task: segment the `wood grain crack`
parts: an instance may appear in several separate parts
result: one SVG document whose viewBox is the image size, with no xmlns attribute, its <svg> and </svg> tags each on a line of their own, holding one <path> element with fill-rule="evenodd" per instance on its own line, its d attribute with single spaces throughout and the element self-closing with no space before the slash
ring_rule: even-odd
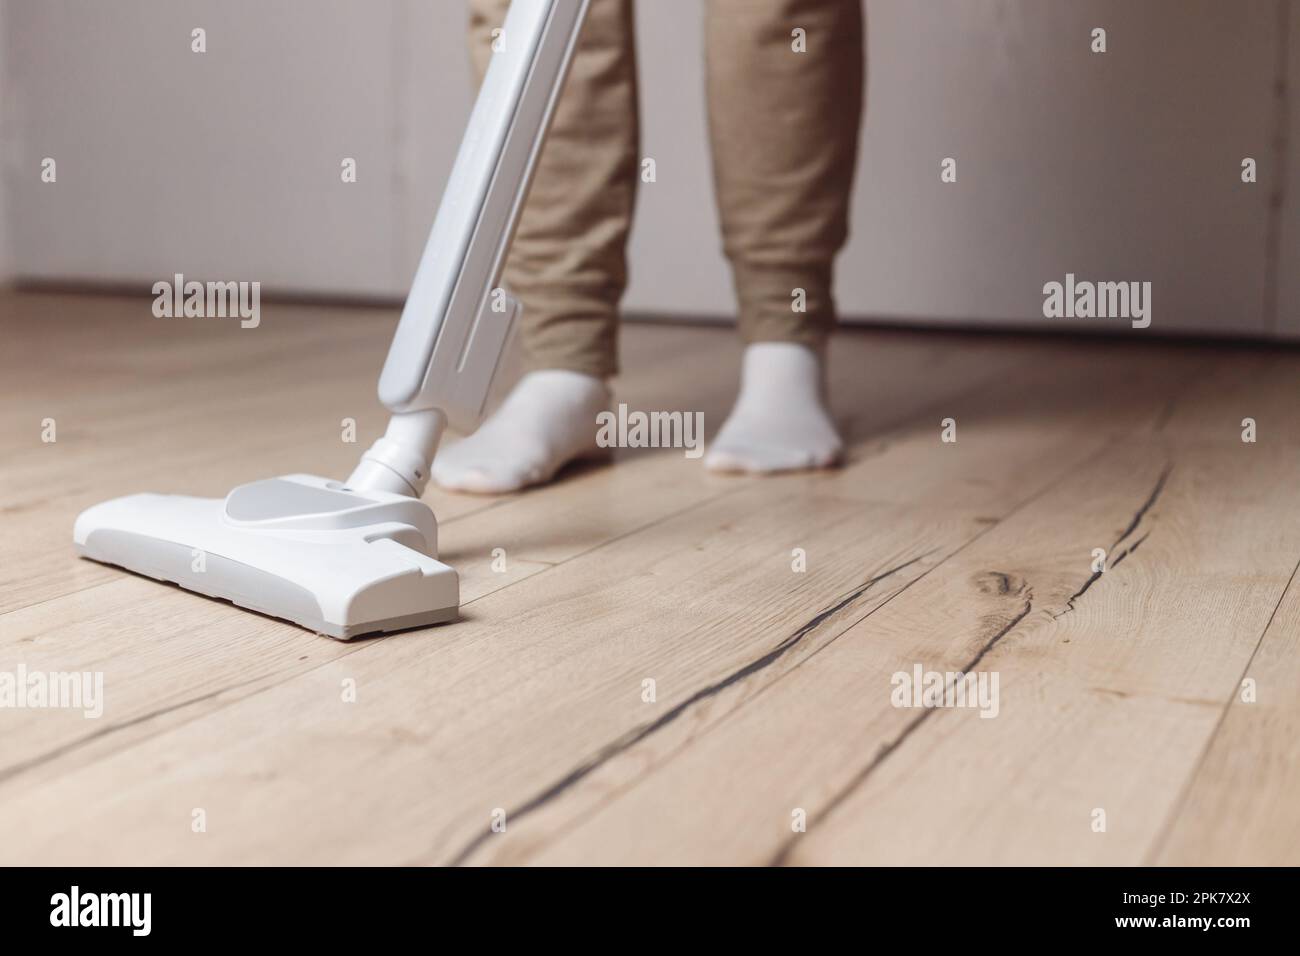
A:
<svg viewBox="0 0 1300 956">
<path fill-rule="evenodd" d="M 654 720 L 631 729 L 604 747 L 517 807 L 506 812 L 506 820 L 513 821 L 536 811 L 557 798 L 602 766 L 673 722 L 697 704 L 718 694 L 741 681 L 769 667 L 794 648 L 826 621 L 856 602 L 877 584 L 927 557 L 933 549 L 872 577 L 836 603 L 819 612 L 765 654 L 698 690 Z M 485 828 L 466 844 L 450 861 L 450 865 L 462 865 L 494 834 L 491 828 Z"/>
<path fill-rule="evenodd" d="M 1173 467 L 1173 464 L 1167 464 L 1160 474 L 1151 492 L 1145 501 L 1134 514 L 1128 525 L 1108 550 L 1108 554 L 1113 552 L 1136 531 L 1144 518 L 1160 497 Z M 1074 610 L 1076 600 L 1083 596 L 1105 572 L 1095 570 L 1067 601 L 1065 608 L 1053 615 L 1053 620 L 1057 619 Z M 1110 560 L 1110 569 L 1117 567 L 1125 557 L 1134 552 L 1149 536 L 1149 531 L 1132 545 L 1125 549 Z"/>
<path fill-rule="evenodd" d="M 820 811 L 819 818 L 824 819 L 832 813 L 854 792 L 919 728 L 935 713 L 938 708 L 926 707 L 905 726 L 895 739 L 882 745 L 870 762 L 836 793 Z M 1026 599 L 1024 606 L 1010 621 L 985 641 L 976 654 L 960 669 L 959 673 L 970 673 L 994 647 L 1033 611 L 1033 589 L 1025 586 Z M 795 834 L 788 838 L 767 863 L 772 866 L 783 866 L 788 864 L 799 839 L 804 838 L 806 834 Z M 810 820 L 809 829 L 814 825 Z"/>
<path fill-rule="evenodd" d="M 91 733 L 34 756 L 30 758 L 0 769 L 0 784 L 37 767 L 51 762 L 62 756 L 76 751 L 92 743 L 130 728 L 144 724 L 156 718 L 186 709 L 248 686 L 262 682 L 261 677 L 226 686 L 210 692 L 141 714 L 135 717 L 106 726 Z"/>
</svg>

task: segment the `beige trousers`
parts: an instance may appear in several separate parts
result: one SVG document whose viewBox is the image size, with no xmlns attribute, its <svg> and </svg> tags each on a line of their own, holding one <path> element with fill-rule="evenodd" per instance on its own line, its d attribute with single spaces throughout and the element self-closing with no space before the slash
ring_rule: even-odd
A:
<svg viewBox="0 0 1300 956">
<path fill-rule="evenodd" d="M 836 319 L 832 288 L 832 261 L 846 239 L 848 203 L 855 165 L 863 95 L 864 48 L 861 0 L 705 0 L 708 114 L 714 177 L 724 250 L 732 269 L 743 341 L 790 341 L 821 349 Z M 606 378 L 617 371 L 617 315 L 627 278 L 626 247 L 641 168 L 632 0 L 593 0 L 514 241 L 504 281 L 524 304 L 522 338 L 527 367 L 571 369 Z M 471 0 L 470 37 L 472 59 L 480 79 L 491 57 L 492 31 L 502 25 L 509 0 Z M 695 8 L 691 0 L 666 0 L 688 13 Z"/>
</svg>

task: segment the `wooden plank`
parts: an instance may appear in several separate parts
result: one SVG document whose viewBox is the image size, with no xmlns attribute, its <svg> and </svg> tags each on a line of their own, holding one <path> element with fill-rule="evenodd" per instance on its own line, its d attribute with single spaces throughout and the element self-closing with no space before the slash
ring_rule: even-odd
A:
<svg viewBox="0 0 1300 956">
<path fill-rule="evenodd" d="M 28 521 L 7 545 L 6 572 L 17 587 L 37 589 L 14 601 L 24 606 L 0 617 L 0 663 L 66 670 L 102 669 L 113 674 L 111 706 L 102 726 L 38 711 L 17 715 L 5 726 L 8 738 L 0 771 L 44 780 L 69 766 L 111 752 L 329 661 L 368 649 L 373 644 L 339 645 L 288 625 L 73 558 L 64 538 L 77 509 L 115 492 L 99 486 L 69 489 L 60 469 L 45 464 L 40 485 L 64 490 L 46 500 L 31 496 L 24 511 Z M 441 517 L 443 499 L 480 503 L 477 510 L 442 521 L 442 555 L 461 572 L 466 618 L 474 619 L 476 599 L 685 509 L 744 489 L 750 481 L 712 477 L 678 452 L 648 454 L 628 449 L 617 468 L 586 471 L 558 485 L 502 500 L 428 494 Z M 849 336 L 833 366 L 845 386 L 840 399 L 856 404 L 846 371 L 858 377 L 857 396 L 869 410 L 852 424 L 864 435 L 953 391 L 979 383 L 1023 357 L 971 349 L 960 364 L 935 359 L 933 342 L 893 333 L 878 339 Z M 621 380 L 618 393 L 636 407 L 659 407 L 666 395 L 718 422 L 729 404 L 736 358 L 732 336 L 724 330 L 635 327 L 627 330 L 633 348 L 652 342 L 657 359 Z M 943 386 L 931 394 L 913 393 L 891 404 L 876 400 L 935 364 L 948 365 Z M 118 479 L 122 492 L 138 488 L 157 457 L 129 457 Z M 206 456 L 208 437 L 187 429 L 181 452 Z M 260 435 L 305 431 L 305 416 L 285 426 L 259 420 Z M 103 463 L 96 448 L 78 448 L 74 441 L 71 452 L 95 470 Z M 184 479 L 208 467 L 231 467 L 202 456 L 180 473 Z M 505 549 L 506 572 L 493 570 L 493 551 Z M 210 426 L 215 433 L 231 422 L 224 410 Z M 128 445 L 134 435 L 126 430 L 115 439 Z M 444 629 L 420 633 L 442 641 Z M 132 680 L 132 674 L 153 674 L 154 680 Z M 348 457 L 357 446 L 341 446 Z M 209 379 L 222 369 L 208 367 Z"/>
<path fill-rule="evenodd" d="M 824 659 L 846 667 L 841 655 L 832 659 L 833 647 L 766 695 L 746 701 L 742 728 L 738 717 L 695 749 L 668 773 L 652 776 L 643 769 L 655 763 L 646 753 L 629 750 L 628 761 L 643 768 L 637 782 L 650 778 L 650 786 L 640 787 L 629 800 L 618 795 L 629 779 L 600 780 L 592 785 L 604 792 L 594 817 L 578 814 L 537 827 L 544 832 L 530 848 L 529 839 L 502 841 L 488 858 L 494 861 L 516 861 L 533 858 L 540 862 L 600 861 L 762 861 L 763 839 L 789 840 L 789 810 L 807 800 L 814 807 L 834 796 L 831 773 L 823 779 L 807 771 L 808 736 L 821 732 L 861 742 L 857 729 L 831 717 L 820 723 L 808 713 L 827 697 L 827 687 L 804 687 L 801 694 L 784 689 Z M 1296 450 L 1294 419 L 1291 415 L 1296 371 L 1295 358 L 1255 351 L 1235 351 L 1226 362 L 1198 368 L 1183 388 L 1175 389 L 1154 421 L 1163 446 L 1186 441 L 1232 455 L 1218 460 L 1225 472 L 1218 476 L 1225 488 L 1232 489 L 1231 472 L 1260 464 L 1259 445 L 1243 445 L 1240 439 L 1240 411 L 1258 416 L 1268 432 L 1265 458 L 1271 457 L 1271 480 L 1278 481 L 1278 463 Z M 972 567 L 968 592 L 947 603 L 935 597 L 936 606 L 971 605 L 962 615 L 981 629 L 1010 627 L 1019 611 L 1006 606 L 1000 583 Z M 1222 575 L 1206 575 L 1199 581 L 1212 597 L 1253 615 L 1268 605 L 1287 560 L 1273 553 L 1264 563 L 1266 572 L 1239 595 L 1233 592 L 1238 582 L 1228 567 Z M 1278 510 L 1279 500 L 1268 491 L 1283 486 L 1266 479 L 1239 494 L 1265 511 Z M 757 798 L 773 780 L 788 777 L 801 783 L 777 802 L 780 814 Z M 1195 524 L 1197 517 L 1234 513 L 1234 506 L 1216 510 L 1216 503 L 1236 505 L 1231 489 L 1181 517 Z M 1135 702 L 1130 722 L 1120 722 L 1114 733 L 1120 739 L 1148 730 L 1140 700 Z M 1065 513 L 1096 496 L 1106 483 L 1085 481 L 1061 506 Z M 1011 813 L 987 829 L 993 841 L 1018 827 L 1018 819 Z M 1235 666 L 1235 658 L 1215 666 L 1205 662 L 1200 675 L 1219 680 Z M 905 832 L 906 806 L 912 792 L 901 787 L 900 816 L 891 818 L 892 832 Z M 737 754 L 747 754 L 757 740 L 768 742 L 774 737 L 786 747 L 759 745 L 755 760 L 738 767 Z M 925 580 L 897 600 L 923 603 Z M 1069 418 L 1055 418 L 1061 411 L 1051 407 L 1045 424 L 1071 429 Z M 1174 735 L 1186 756 L 1189 736 L 1175 718 Z M 1232 651 L 1239 657 L 1252 625 L 1247 620 Z M 1289 524 L 1275 539 L 1284 548 L 1296 539 Z M 933 468 L 911 467 L 904 471 L 910 476 L 933 475 Z M 915 486 L 919 497 L 932 499 L 934 491 L 922 482 Z M 1005 765 L 1023 774 L 1015 753 L 1006 754 Z M 1178 781 L 1179 768 L 1165 777 L 1165 794 Z M 932 572 L 932 578 L 953 574 L 949 561 Z M 861 693 L 862 682 L 849 681 L 844 694 Z M 1161 816 L 1157 811 L 1149 817 L 1145 831 L 1149 835 Z M 1220 635 L 1202 630 L 1196 639 L 1213 642 Z M 1288 792 L 1285 787 L 1270 787 L 1273 801 Z M 550 851 L 532 857 L 536 843 L 546 844 Z M 787 726 L 801 728 L 801 734 L 780 736 Z M 971 853 L 970 860 L 983 862 L 996 857 Z M 999 539 L 992 535 L 977 546 L 987 548 Z M 898 859 L 918 863 L 920 855 L 901 855 Z M 1286 753 L 1276 740 L 1268 753 Z M 1186 620 L 1194 633 L 1201 619 Z M 1061 561 L 1046 567 L 1056 575 Z M 1140 474 L 1133 491 L 1141 494 Z M 1024 523 L 1022 514 L 1008 528 Z M 835 845 L 833 829 L 825 839 Z M 922 829 L 928 824 L 919 818 L 916 825 Z M 1079 571 L 1076 557 L 1070 572 Z M 947 618 L 941 627 L 955 627 Z M 846 674 L 860 674 L 848 665 Z M 841 759 L 853 763 L 847 752 Z M 558 830 L 560 838 L 548 844 Z"/>
<path fill-rule="evenodd" d="M 1170 822 L 1170 828 L 1155 847 L 1149 861 L 1158 865 L 1293 866 L 1300 864 L 1300 760 L 1300 694 L 1300 575 L 1293 573 L 1290 585 L 1268 624 L 1257 649 L 1231 693 L 1231 703 Z M 1254 681 L 1250 695 L 1242 682 Z"/>
<path fill-rule="evenodd" d="M 658 772 L 570 828 L 533 858 L 543 863 L 666 860 L 822 863 L 1107 862 L 1140 856 L 1217 716 L 1216 691 L 1249 648 L 1251 620 L 1236 621 L 1191 648 L 1191 662 L 1169 667 L 1168 658 L 1204 618 L 1206 605 L 1245 618 L 1267 604 L 1274 561 L 1245 566 L 1259 581 L 1230 601 L 1211 585 L 1240 550 L 1232 548 L 1221 564 L 1166 585 L 1162 568 L 1179 554 L 1200 559 L 1208 544 L 1182 529 L 1188 507 L 1178 500 L 1211 486 L 1204 473 L 1182 460 L 1134 532 L 1152 537 L 1083 594 L 1091 541 L 1113 542 L 1150 497 L 1164 464 L 1145 447 L 1123 447 L 1046 494 L 855 627 Z M 978 669 L 999 672 L 1001 693 L 998 718 L 982 721 L 974 711 L 898 709 L 892 706 L 890 677 L 897 672 L 969 670 L 976 660 Z M 1089 814 L 1096 805 L 1108 809 L 1109 833 L 1092 834 Z M 810 831 L 792 834 L 791 813 L 805 811 Z M 1152 635 L 1153 623 L 1168 623 L 1169 631 Z M 1090 497 L 1085 490 L 1103 486 L 1112 490 Z M 1172 592 L 1152 597 L 1153 583 Z M 708 774 L 723 761 L 727 774 Z"/>
<path fill-rule="evenodd" d="M 805 839 L 792 837 L 781 848 L 790 862 L 916 862 L 1024 864 L 1137 864 L 1150 848 L 1219 719 L 1223 707 L 1300 555 L 1300 518 L 1279 513 L 1267 490 L 1300 463 L 1295 451 L 1273 455 L 1244 476 L 1236 462 L 1203 447 L 1174 449 L 1168 483 L 1125 544 L 1142 546 L 1080 595 L 1091 576 L 1074 573 L 1075 590 L 1065 590 L 1047 574 L 1051 590 L 1044 596 L 1035 564 L 1025 571 L 1024 607 L 1032 609 L 978 660 L 979 669 L 1000 674 L 1002 708 L 996 720 L 981 720 L 968 710 L 925 711 L 888 738 L 888 757 L 865 763 L 851 781 L 835 793 Z M 1057 538 L 1060 511 L 1031 526 L 1023 514 L 1026 537 L 1036 529 L 1059 550 L 1089 542 L 1076 528 Z M 1088 486 L 1123 487 L 1117 469 L 1104 467 L 1072 489 L 1078 495 Z M 965 670 L 974 658 L 942 662 Z M 1130 450 L 1140 460 L 1148 449 Z"/>
<path fill-rule="evenodd" d="M 90 764 L 71 764 L 36 788 L 25 774 L 4 783 L 0 838 L 16 859 L 364 861 L 455 858 L 483 829 L 491 808 L 524 806 L 565 774 L 653 723 L 639 694 L 646 675 L 659 682 L 659 709 L 687 706 L 690 718 L 672 722 L 672 734 L 691 733 L 730 710 L 731 689 L 753 694 L 889 595 L 875 585 L 891 580 L 897 589 L 973 539 L 1070 468 L 1109 443 L 1114 433 L 1151 424 L 1171 389 L 1191 372 L 1191 357 L 1175 352 L 1139 385 L 1140 359 L 1119 357 L 1099 367 L 1097 352 L 1085 349 L 1016 381 L 989 387 L 961 403 L 989 439 L 940 446 L 937 420 L 902 429 L 878 443 L 881 451 L 837 473 L 756 482 L 628 534 L 479 601 L 474 618 L 436 642 L 409 635 L 391 637 Z M 933 471 L 951 473 L 937 501 L 916 499 L 912 473 L 923 461 L 927 448 Z M 750 676 L 745 670 L 811 621 L 819 637 Z M 223 821 L 220 839 L 191 839 L 187 816 L 194 805 Z M 3 820 L 29 819 L 37 799 L 60 826 L 12 832 Z M 789 551 L 805 540 L 818 572 L 792 576 Z M 1043 403 L 1060 412 L 1013 427 L 1030 399 Z M 338 686 L 354 678 L 365 706 L 340 704 Z M 1096 401 L 1070 400 L 1084 381 L 1100 385 Z M 92 807 L 75 797 L 89 789 L 107 796 Z M 601 797 L 586 785 L 577 812 Z"/>
<path fill-rule="evenodd" d="M 1211 439 L 1127 443 L 1023 510 L 871 616 L 654 774 L 606 781 L 598 812 L 554 822 L 536 841 L 503 841 L 491 860 L 691 862 L 1012 863 L 1138 862 L 1164 819 L 1297 560 L 1297 519 L 1275 494 L 1298 463 L 1295 445 L 1243 446 L 1238 431 L 1221 438 L 1217 426 Z M 889 677 L 923 662 L 926 670 L 959 671 L 978 658 L 980 668 L 999 670 L 1004 701 L 998 719 L 985 721 L 966 711 L 910 711 L 891 707 Z M 1290 400 L 1295 373 L 1271 377 L 1253 403 L 1271 412 Z M 1099 543 L 1122 562 L 1090 585 L 1090 548 Z M 1093 834 L 1090 813 L 1097 806 L 1108 810 L 1108 834 Z M 793 835 L 790 814 L 797 808 L 808 814 L 810 832 Z M 1289 791 L 1272 785 L 1263 800 L 1281 802 Z M 1188 397 L 1193 417 L 1204 407 L 1198 394 Z M 1200 387 L 1215 390 L 1223 380 L 1214 374 Z M 1159 482 L 1167 460 L 1175 465 L 1165 484 Z"/>
</svg>

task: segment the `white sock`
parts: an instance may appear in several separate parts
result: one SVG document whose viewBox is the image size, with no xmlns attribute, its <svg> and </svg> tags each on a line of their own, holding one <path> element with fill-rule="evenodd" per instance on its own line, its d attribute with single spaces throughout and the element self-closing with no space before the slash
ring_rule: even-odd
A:
<svg viewBox="0 0 1300 956">
<path fill-rule="evenodd" d="M 495 413 L 473 434 L 437 453 L 432 468 L 432 478 L 445 489 L 489 494 L 514 491 L 550 480 L 564 464 L 596 451 L 597 415 L 609 407 L 611 394 L 603 381 L 587 374 L 564 370 L 543 370 L 526 373 Z"/>
<path fill-rule="evenodd" d="M 759 473 L 826 467 L 838 461 L 843 445 L 827 410 L 824 397 L 824 376 L 820 357 L 810 347 L 784 342 L 763 342 L 749 345 L 745 352 L 740 392 L 732 411 L 713 441 L 705 459 L 706 468 L 716 471 Z"/>
</svg>

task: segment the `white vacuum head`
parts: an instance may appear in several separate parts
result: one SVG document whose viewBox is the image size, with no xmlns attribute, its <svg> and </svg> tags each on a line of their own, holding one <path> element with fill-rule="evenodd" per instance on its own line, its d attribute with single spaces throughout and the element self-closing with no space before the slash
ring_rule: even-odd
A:
<svg viewBox="0 0 1300 956">
<path fill-rule="evenodd" d="M 307 475 L 289 475 L 238 486 L 224 500 L 140 493 L 94 505 L 77 517 L 73 541 L 79 555 L 177 585 L 341 639 L 452 621 L 458 618 L 458 576 L 452 567 L 437 561 L 437 530 L 433 512 L 419 499 L 378 490 L 354 491 L 338 482 Z"/>
<path fill-rule="evenodd" d="M 143 494 L 108 501 L 82 512 L 74 528 L 74 546 L 82 556 L 147 575 L 342 639 L 456 620 L 458 613 L 458 577 L 452 568 L 437 561 L 436 523 L 432 511 L 419 500 L 447 418 L 468 431 L 481 415 L 519 305 L 497 284 L 588 5 L 588 0 L 513 0 L 503 30 L 512 39 L 491 59 L 381 377 L 380 398 L 394 413 L 385 434 L 365 454 L 346 485 L 302 474 L 240 485 L 223 500 Z"/>
</svg>

